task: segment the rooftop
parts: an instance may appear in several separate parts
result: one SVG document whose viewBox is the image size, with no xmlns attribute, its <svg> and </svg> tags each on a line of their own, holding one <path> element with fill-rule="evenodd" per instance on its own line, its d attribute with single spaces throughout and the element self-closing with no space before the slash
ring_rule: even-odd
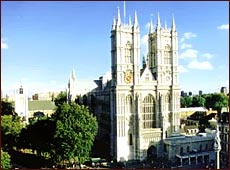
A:
<svg viewBox="0 0 230 170">
<path fill-rule="evenodd" d="M 39 100 L 35 100 L 33 101 L 29 101 L 28 104 L 28 108 L 29 112 L 31 110 L 53 110 L 55 109 L 55 105 L 54 102 L 45 100 L 43 101 Z"/>
</svg>

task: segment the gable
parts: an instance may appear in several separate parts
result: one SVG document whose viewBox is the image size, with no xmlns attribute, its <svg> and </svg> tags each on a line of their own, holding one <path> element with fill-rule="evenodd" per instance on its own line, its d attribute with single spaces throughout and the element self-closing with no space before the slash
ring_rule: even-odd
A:
<svg viewBox="0 0 230 170">
<path fill-rule="evenodd" d="M 146 67 L 143 72 L 140 78 L 140 79 L 141 82 L 145 82 L 146 83 L 155 81 L 154 77 L 151 72 L 149 68 L 147 67 Z"/>
</svg>

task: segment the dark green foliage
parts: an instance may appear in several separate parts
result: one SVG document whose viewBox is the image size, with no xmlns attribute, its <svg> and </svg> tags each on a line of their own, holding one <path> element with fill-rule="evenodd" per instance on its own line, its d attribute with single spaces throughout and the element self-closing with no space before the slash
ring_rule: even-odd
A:
<svg viewBox="0 0 230 170">
<path fill-rule="evenodd" d="M 28 125 L 27 128 L 23 129 L 20 135 L 20 138 L 18 142 L 18 148 L 29 148 L 37 151 L 38 155 L 39 155 L 43 152 L 50 152 L 53 145 L 53 138 L 54 136 L 56 123 L 51 119 L 49 118 L 45 118 L 38 120 L 32 124 Z"/>
<path fill-rule="evenodd" d="M 199 96 L 194 96 L 192 99 L 192 107 L 204 107 L 205 103 L 205 99 L 203 97 Z"/>
<path fill-rule="evenodd" d="M 65 103 L 57 108 L 55 116 L 56 116 L 56 123 L 55 144 L 54 157 L 57 163 L 64 160 L 69 162 L 74 161 L 78 162 L 79 164 L 85 162 L 89 157 L 93 142 L 97 132 L 98 127 L 97 123 L 96 118 L 91 115 L 87 107 L 78 105 L 72 102 L 73 103 L 67 104 Z"/>
<path fill-rule="evenodd" d="M 215 93 L 211 94 L 206 94 L 202 96 L 206 99 L 205 106 L 207 109 L 211 108 L 218 111 L 218 113 L 220 113 L 222 108 L 225 107 L 229 106 L 228 105 L 228 96 L 222 93 Z"/>
<path fill-rule="evenodd" d="M 1 168 L 4 169 L 10 169 L 11 167 L 11 158 L 9 154 L 7 153 L 9 152 L 6 152 L 1 149 Z"/>
<path fill-rule="evenodd" d="M 12 115 L 16 116 L 18 114 L 16 113 L 15 113 L 12 102 L 8 102 L 3 100 L 1 102 L 1 113 L 2 117 L 4 115 Z"/>
<path fill-rule="evenodd" d="M 214 101 L 213 108 L 214 109 L 219 111 L 219 113 L 222 107 L 227 107 L 228 105 L 228 96 L 227 96 L 222 93 L 214 93 L 212 96 L 212 100 Z"/>
<path fill-rule="evenodd" d="M 181 107 L 191 107 L 192 103 L 192 97 L 188 96 L 184 96 L 186 97 L 181 97 Z"/>
<path fill-rule="evenodd" d="M 54 100 L 55 105 L 58 106 L 62 105 L 62 104 L 67 102 L 67 93 L 66 92 L 62 92 L 58 94 L 58 95 Z"/>
<path fill-rule="evenodd" d="M 207 109 L 211 108 L 220 112 L 221 108 L 223 107 L 227 107 L 228 105 L 228 96 L 222 93 L 214 93 L 212 94 L 206 94 L 200 95 L 202 96 L 196 95 L 191 97 L 189 96 L 181 97 L 181 107 L 206 107 Z"/>
</svg>

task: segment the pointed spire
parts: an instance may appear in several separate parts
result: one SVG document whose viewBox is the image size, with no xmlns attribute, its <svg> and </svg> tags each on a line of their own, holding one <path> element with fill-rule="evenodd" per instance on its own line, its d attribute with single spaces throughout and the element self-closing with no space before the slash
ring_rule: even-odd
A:
<svg viewBox="0 0 230 170">
<path fill-rule="evenodd" d="M 165 19 L 165 29 L 167 29 L 167 24 Z"/>
<path fill-rule="evenodd" d="M 143 69 L 145 69 L 147 65 L 145 56 L 143 55 L 142 61 L 142 65 Z"/>
<path fill-rule="evenodd" d="M 134 25 L 136 28 L 138 26 L 138 22 L 136 10 L 135 12 Z"/>
<path fill-rule="evenodd" d="M 160 29 L 161 28 L 160 17 L 158 12 L 157 23 L 157 27 L 155 28 Z"/>
<path fill-rule="evenodd" d="M 114 30 L 116 25 L 115 17 L 114 16 L 113 21 L 112 30 Z"/>
<path fill-rule="evenodd" d="M 125 22 L 126 14 L 126 5 L 124 0 L 124 20 Z"/>
<path fill-rule="evenodd" d="M 117 24 L 118 26 L 122 24 L 121 23 L 120 12 L 119 7 L 117 7 L 118 9 L 117 20 Z"/>
<path fill-rule="evenodd" d="M 149 33 L 152 33 L 153 32 L 153 28 L 152 19 L 150 21 Z"/>
<path fill-rule="evenodd" d="M 76 78 L 75 74 L 75 70 L 73 68 L 71 76 L 72 80 L 75 80 Z"/>
<path fill-rule="evenodd" d="M 146 60 L 144 54 L 142 60 L 143 64 L 146 64 Z"/>
<path fill-rule="evenodd" d="M 175 31 L 176 29 L 175 21 L 174 18 L 174 14 L 172 17 L 172 31 Z"/>
</svg>

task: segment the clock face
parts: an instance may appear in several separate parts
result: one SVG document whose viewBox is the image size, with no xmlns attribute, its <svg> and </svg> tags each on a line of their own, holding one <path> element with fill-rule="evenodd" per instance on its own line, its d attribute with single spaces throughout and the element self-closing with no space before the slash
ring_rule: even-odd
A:
<svg viewBox="0 0 230 170">
<path fill-rule="evenodd" d="M 124 81 L 127 83 L 131 83 L 133 79 L 132 72 L 131 71 L 127 71 L 125 72 Z"/>
<path fill-rule="evenodd" d="M 171 79 L 172 78 L 168 75 L 167 74 L 165 78 L 166 82 L 169 82 Z"/>
</svg>

